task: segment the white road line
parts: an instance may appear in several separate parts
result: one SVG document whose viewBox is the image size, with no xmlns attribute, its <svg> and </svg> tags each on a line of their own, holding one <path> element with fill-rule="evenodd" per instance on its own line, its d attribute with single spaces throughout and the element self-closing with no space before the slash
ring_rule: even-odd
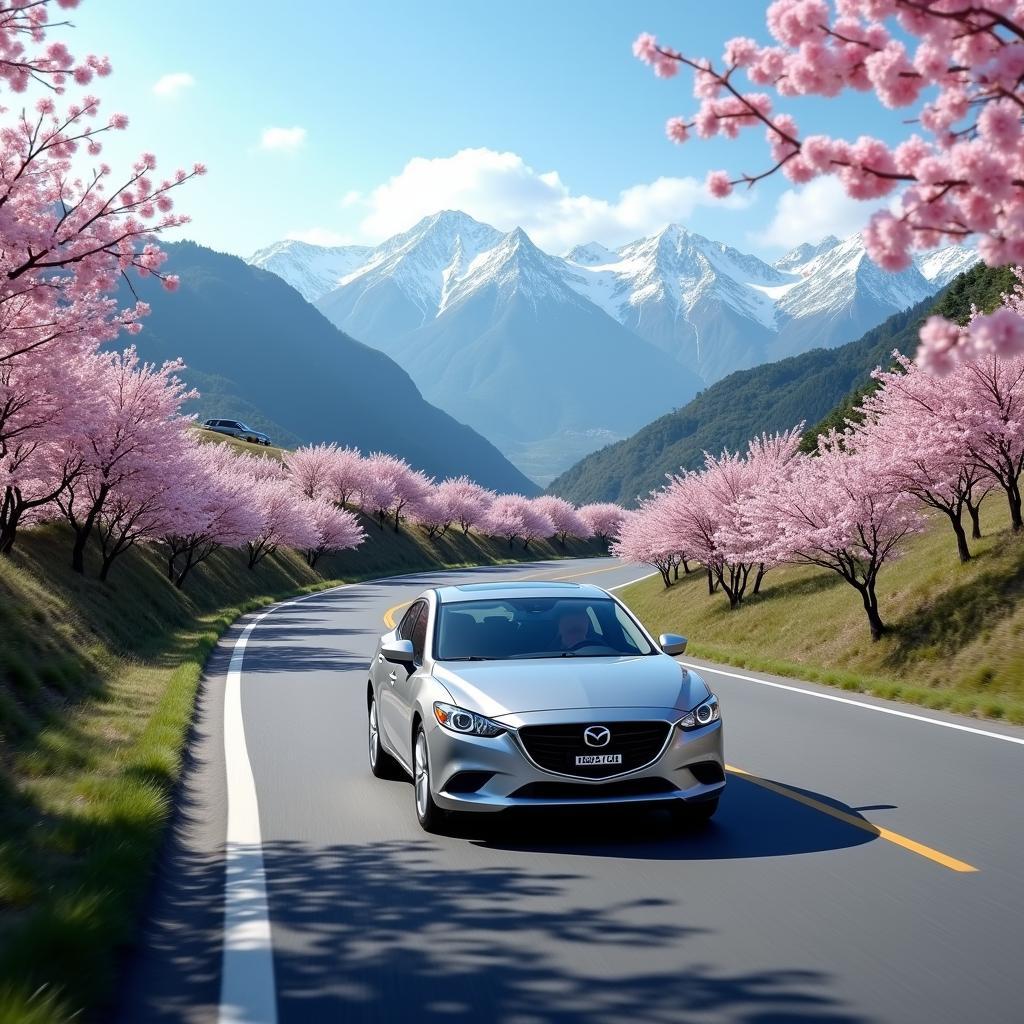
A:
<svg viewBox="0 0 1024 1024">
<path fill-rule="evenodd" d="M 625 583 L 613 587 L 605 588 L 610 592 L 625 588 L 643 580 L 659 575 L 658 571 L 655 571 Z"/>
<path fill-rule="evenodd" d="M 302 601 L 341 589 L 348 584 L 315 592 L 274 605 L 253 619 L 243 630 L 233 648 L 226 679 L 224 698 L 224 747 L 227 793 L 227 829 L 225 847 L 225 879 L 220 1003 L 217 1024 L 276 1024 L 277 1014 L 273 954 L 256 786 L 246 744 L 241 698 L 241 682 L 245 651 L 249 640 L 259 623 L 273 612 Z"/>
<path fill-rule="evenodd" d="M 1024 738 L 1016 737 L 889 708 L 849 698 L 802 688 L 694 663 L 682 661 L 680 663 L 699 672 L 707 672 L 835 702 L 915 721 L 1021 745 L 1024 745 Z"/>
</svg>

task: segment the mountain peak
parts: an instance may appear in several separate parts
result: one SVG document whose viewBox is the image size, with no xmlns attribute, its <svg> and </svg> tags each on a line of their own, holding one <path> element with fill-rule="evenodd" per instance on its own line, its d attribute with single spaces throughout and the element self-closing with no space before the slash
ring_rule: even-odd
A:
<svg viewBox="0 0 1024 1024">
<path fill-rule="evenodd" d="M 841 245 L 851 241 L 854 235 L 844 241 L 831 234 L 815 243 L 806 242 L 796 247 L 774 262 L 773 266 L 778 270 L 785 272 L 799 272 L 799 269 L 821 255 L 832 250 Z M 860 238 L 859 234 L 855 237 Z"/>
<path fill-rule="evenodd" d="M 568 262 L 590 266 L 616 262 L 618 258 L 618 254 L 597 242 L 593 241 L 587 243 L 576 245 L 566 253 L 564 257 Z"/>
</svg>

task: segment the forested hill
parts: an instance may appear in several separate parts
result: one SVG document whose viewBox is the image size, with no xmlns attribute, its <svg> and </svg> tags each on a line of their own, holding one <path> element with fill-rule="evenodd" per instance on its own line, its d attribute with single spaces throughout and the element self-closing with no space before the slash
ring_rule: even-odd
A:
<svg viewBox="0 0 1024 1024">
<path fill-rule="evenodd" d="M 870 381 L 871 370 L 888 362 L 893 348 L 910 354 L 916 350 L 918 325 L 933 310 L 961 321 L 969 315 L 972 303 L 983 309 L 991 309 L 1012 284 L 1011 272 L 978 266 L 957 278 L 944 292 L 892 317 L 857 340 L 835 349 L 815 349 L 800 355 L 731 374 L 704 391 L 682 407 L 659 418 L 630 437 L 589 455 L 553 481 L 547 490 L 575 502 L 616 501 L 628 506 L 664 482 L 665 473 L 702 466 L 704 451 L 739 450 L 756 434 L 788 429 L 802 421 L 810 427 L 830 418 L 851 394 L 861 391 Z"/>
</svg>

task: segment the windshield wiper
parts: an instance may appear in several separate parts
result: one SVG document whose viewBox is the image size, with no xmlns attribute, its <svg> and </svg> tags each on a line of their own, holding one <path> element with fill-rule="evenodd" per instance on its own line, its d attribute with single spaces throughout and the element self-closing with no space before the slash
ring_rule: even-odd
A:
<svg viewBox="0 0 1024 1024">
<path fill-rule="evenodd" d="M 450 661 L 456 661 L 460 662 L 467 661 L 471 662 L 482 661 L 497 660 L 493 657 L 489 656 L 472 655 L 470 656 L 441 659 L 439 660 Z"/>
</svg>

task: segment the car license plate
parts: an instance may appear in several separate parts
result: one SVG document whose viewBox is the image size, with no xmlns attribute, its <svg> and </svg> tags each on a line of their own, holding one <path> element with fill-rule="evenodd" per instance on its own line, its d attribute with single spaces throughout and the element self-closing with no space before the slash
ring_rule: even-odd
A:
<svg viewBox="0 0 1024 1024">
<path fill-rule="evenodd" d="M 576 756 L 575 761 L 576 766 L 593 765 L 618 764 L 622 763 L 622 754 L 597 754 L 595 755 L 582 755 Z"/>
</svg>

